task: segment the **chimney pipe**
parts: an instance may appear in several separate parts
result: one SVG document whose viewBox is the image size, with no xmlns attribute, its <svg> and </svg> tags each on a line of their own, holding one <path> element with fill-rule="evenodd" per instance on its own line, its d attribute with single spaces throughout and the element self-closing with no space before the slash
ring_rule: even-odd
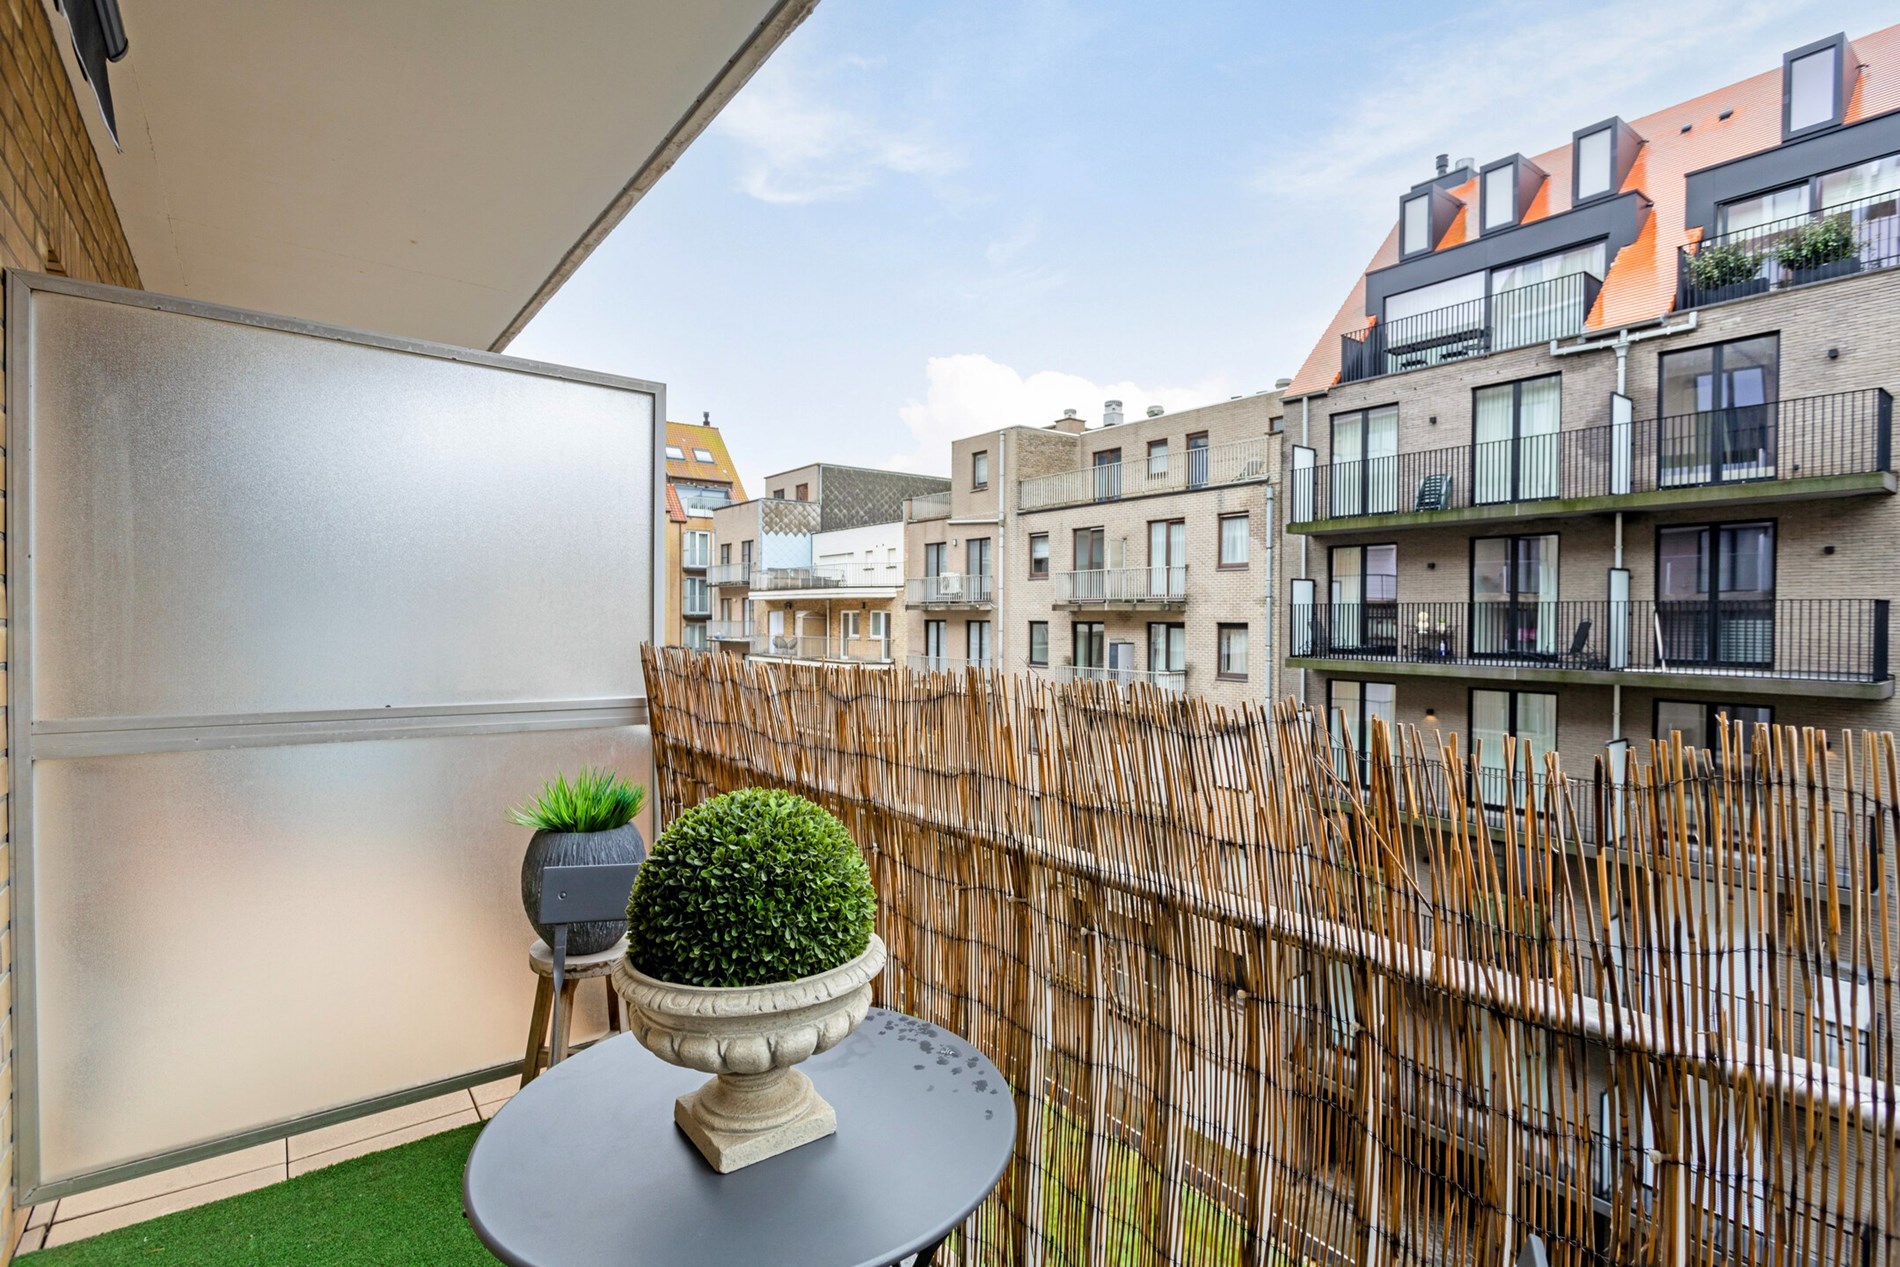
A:
<svg viewBox="0 0 1900 1267">
<path fill-rule="evenodd" d="M 1448 153 L 1441 153 L 1436 156 L 1436 174 L 1440 176 L 1447 174 L 1449 167 L 1449 163 L 1450 157 Z"/>
<path fill-rule="evenodd" d="M 1107 400 L 1104 404 L 1104 427 L 1120 425 L 1123 421 L 1123 402 L 1119 400 Z"/>
<path fill-rule="evenodd" d="M 1165 411 L 1163 406 L 1157 405 L 1151 405 L 1147 407 L 1146 414 L 1147 418 L 1153 418 L 1162 416 Z"/>
<path fill-rule="evenodd" d="M 702 425 L 710 426 L 710 411 L 708 410 L 702 413 L 703 422 Z"/>
</svg>

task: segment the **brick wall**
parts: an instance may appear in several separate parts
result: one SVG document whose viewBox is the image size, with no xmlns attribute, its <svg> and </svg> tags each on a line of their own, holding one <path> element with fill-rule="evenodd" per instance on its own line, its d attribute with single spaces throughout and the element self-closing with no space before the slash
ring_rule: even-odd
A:
<svg viewBox="0 0 1900 1267">
<path fill-rule="evenodd" d="M 90 96 L 77 100 L 63 67 L 54 29 L 39 0 L 0 0 L 0 268 L 56 273 L 125 286 L 138 287 L 139 276 L 89 137 L 83 110 L 97 109 Z M 0 876 L 7 886 L 0 914 L 6 925 L 0 936 L 0 1007 L 6 1011 L 0 1060 L 0 1244 L 0 1264 L 9 1260 L 17 1240 L 13 1154 L 14 1125 L 12 1043 L 12 856 L 5 837 L 0 837 Z M 0 648 L 4 647 L 5 596 L 4 575 L 0 575 Z"/>
</svg>

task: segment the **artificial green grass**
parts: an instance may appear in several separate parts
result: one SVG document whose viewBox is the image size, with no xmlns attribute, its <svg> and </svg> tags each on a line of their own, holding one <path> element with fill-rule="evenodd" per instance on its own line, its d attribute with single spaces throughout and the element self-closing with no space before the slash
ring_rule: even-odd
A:
<svg viewBox="0 0 1900 1267">
<path fill-rule="evenodd" d="M 305 1174 L 280 1184 L 164 1216 L 79 1242 L 22 1256 L 16 1261 L 29 1267 L 125 1267 L 129 1265 L 175 1264 L 179 1267 L 454 1267 L 496 1267 L 473 1233 L 462 1212 L 462 1177 L 468 1154 L 483 1124 L 477 1123 Z"/>
</svg>

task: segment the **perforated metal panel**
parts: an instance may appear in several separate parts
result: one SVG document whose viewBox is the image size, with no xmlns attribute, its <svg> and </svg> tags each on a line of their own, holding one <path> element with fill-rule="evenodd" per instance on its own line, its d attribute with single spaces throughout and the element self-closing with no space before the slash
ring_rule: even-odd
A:
<svg viewBox="0 0 1900 1267">
<path fill-rule="evenodd" d="M 13 275 L 8 286 L 8 563 L 21 1186 L 26 1199 L 89 1186 L 358 1105 L 433 1090 L 520 1057 L 531 990 L 517 874 L 526 834 L 502 814 L 552 771 L 597 762 L 649 777 L 637 650 L 654 626 L 659 386 L 381 339 L 113 289 Z"/>
</svg>

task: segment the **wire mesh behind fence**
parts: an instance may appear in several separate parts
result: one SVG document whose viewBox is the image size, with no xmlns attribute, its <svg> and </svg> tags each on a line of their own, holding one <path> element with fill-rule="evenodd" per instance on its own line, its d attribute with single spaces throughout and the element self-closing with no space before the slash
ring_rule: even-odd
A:
<svg viewBox="0 0 1900 1267">
<path fill-rule="evenodd" d="M 1556 1264 L 1894 1265 L 1900 1124 L 1892 1033 L 1896 755 L 1892 736 L 1762 728 L 1724 733 L 1719 753 L 1650 744 L 1625 762 L 1583 753 L 1572 770 L 1507 738 L 1502 752 L 1466 752 L 1460 738 L 1376 725 L 1364 753 L 1302 708 L 1222 708 L 1145 687 L 780 665 L 652 647 L 645 652 L 661 815 L 749 784 L 798 790 L 840 815 L 871 859 L 890 958 L 879 1001 L 959 1032 L 991 1055 L 1016 1091 L 1020 1130 L 1013 1167 L 953 1244 L 963 1264 L 1510 1265 L 1534 1240 Z"/>
</svg>

